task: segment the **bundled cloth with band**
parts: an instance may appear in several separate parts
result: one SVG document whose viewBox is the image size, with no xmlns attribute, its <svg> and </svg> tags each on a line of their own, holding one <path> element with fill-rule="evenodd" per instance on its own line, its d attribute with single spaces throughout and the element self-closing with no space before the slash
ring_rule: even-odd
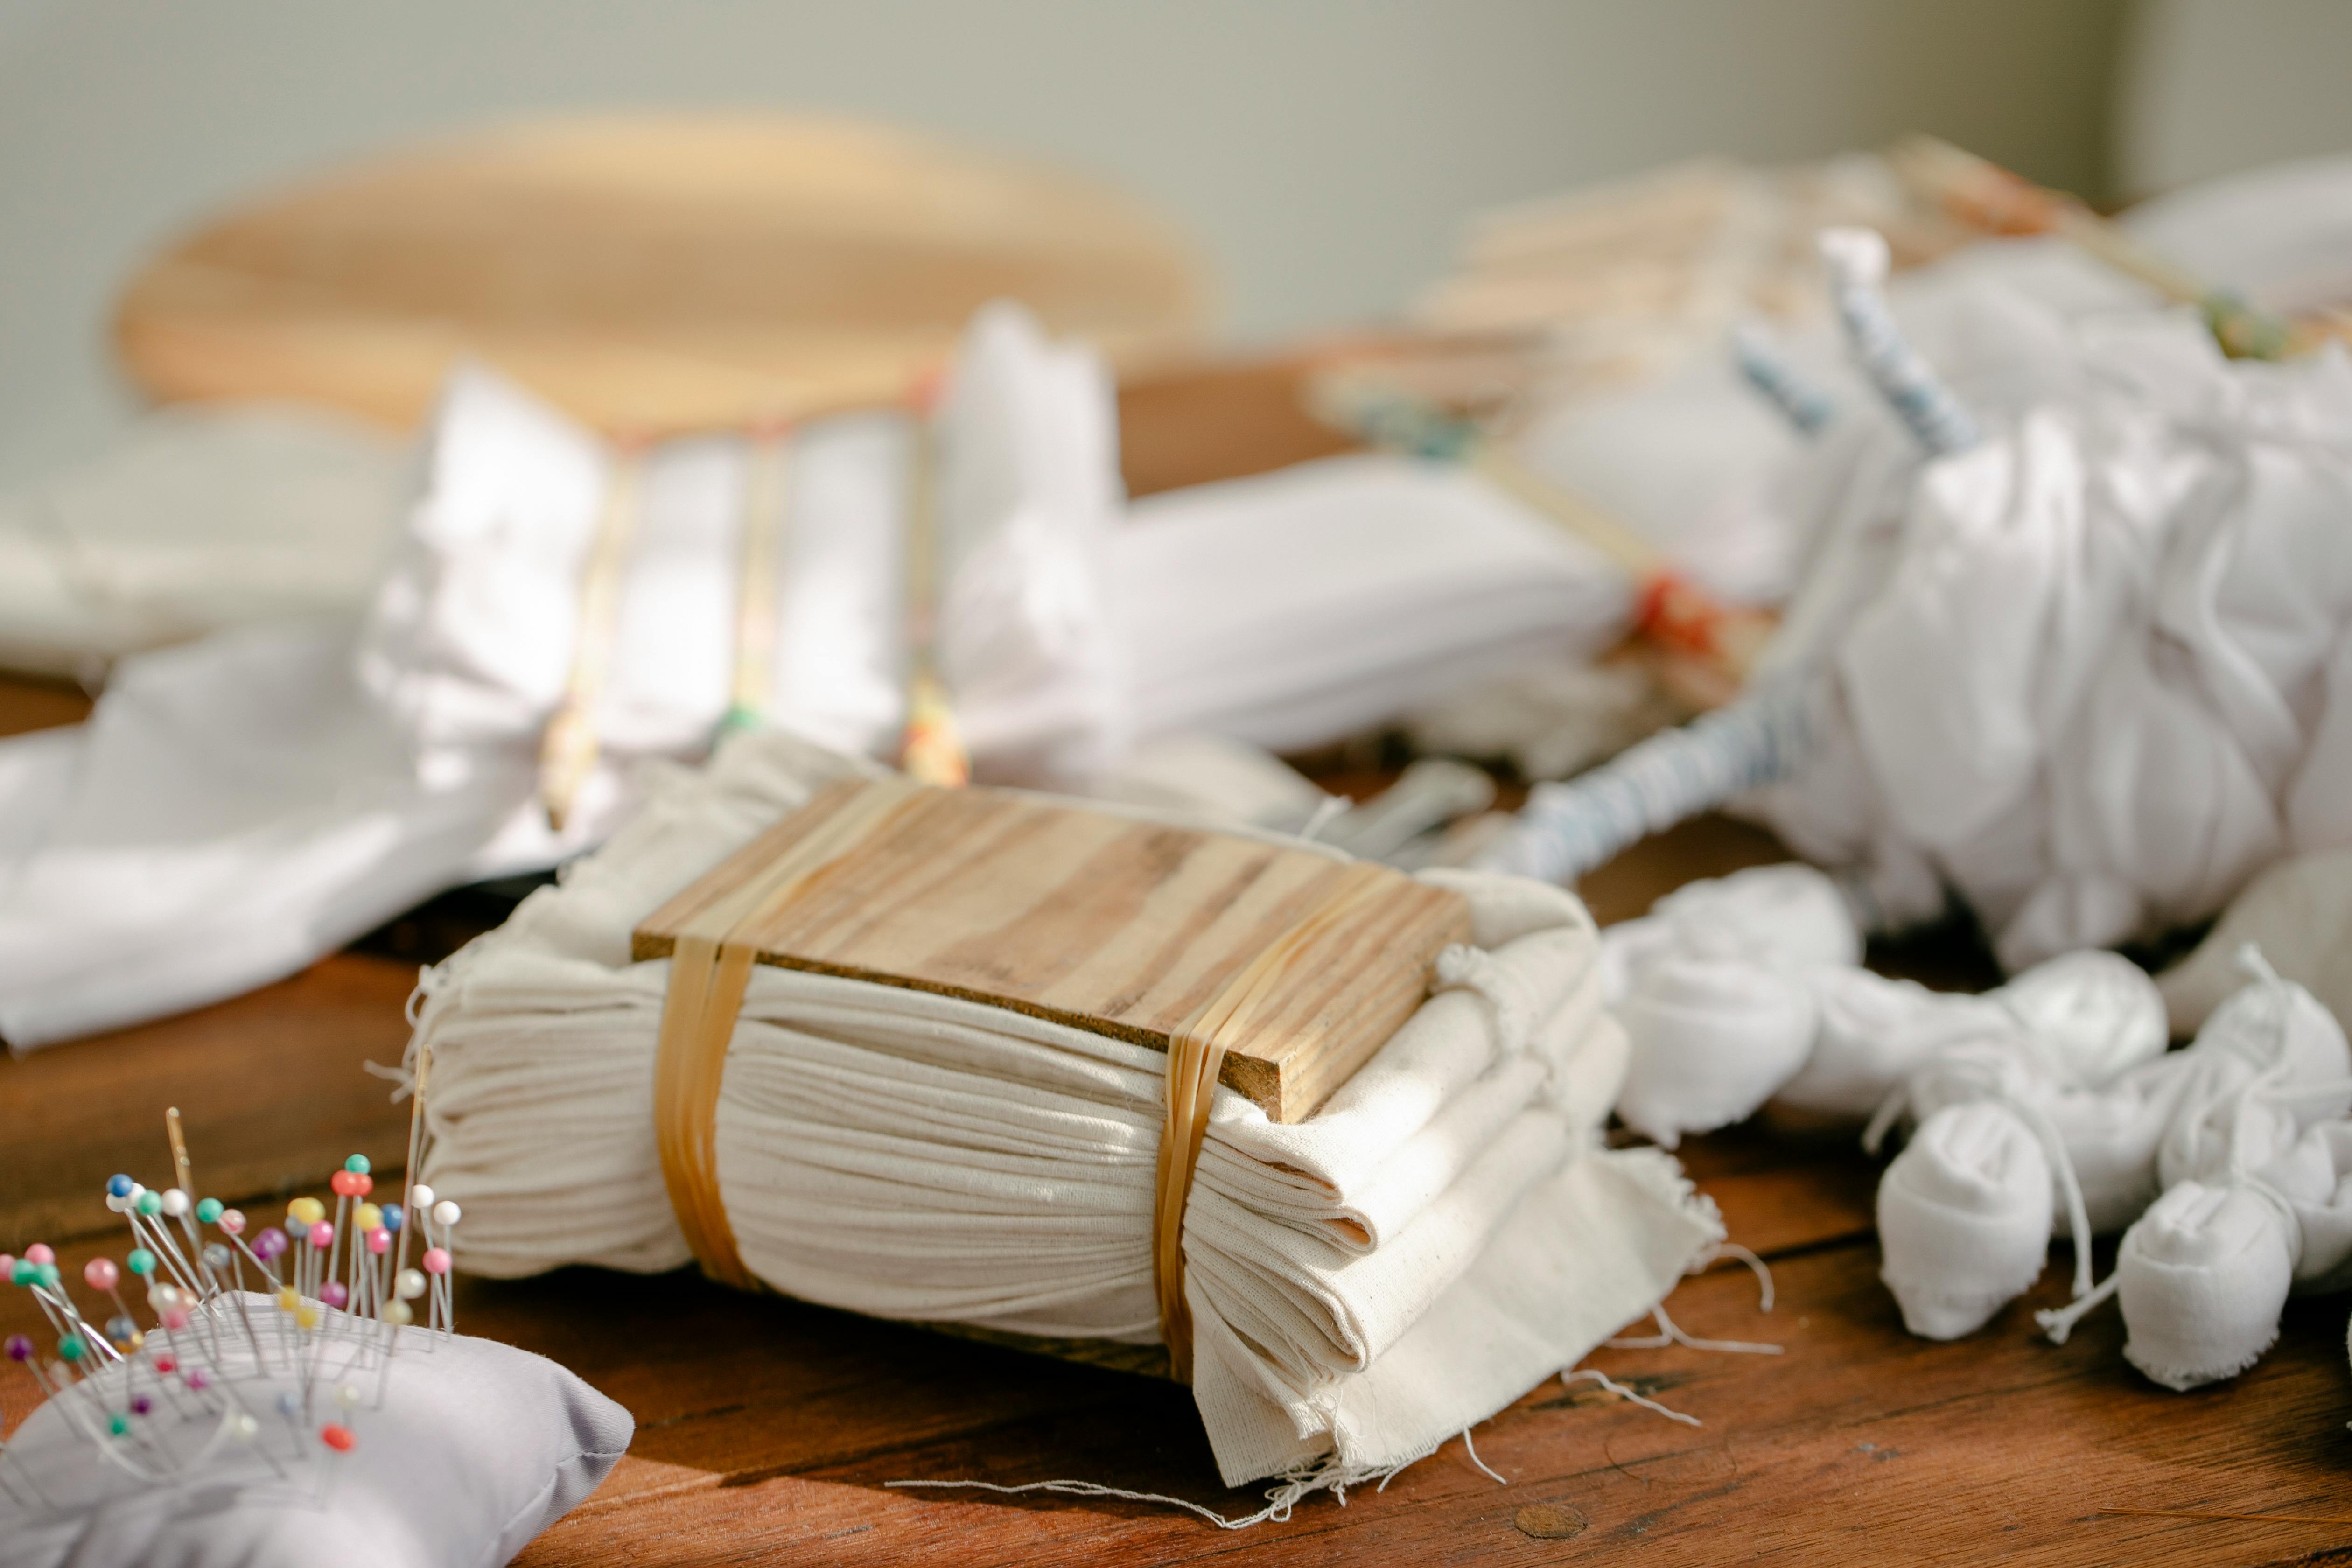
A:
<svg viewBox="0 0 2352 1568">
<path fill-rule="evenodd" d="M 578 1262 L 653 1272 L 693 1262 L 723 1281 L 1188 1381 L 1225 1479 L 1339 1485 L 1418 1459 L 1647 1310 L 1722 1237 L 1718 1219 L 1661 1151 L 1604 1151 L 1598 1134 L 1624 1075 L 1625 1039 L 1602 1008 L 1597 932 L 1571 894 L 1515 877 L 1454 871 L 1411 877 L 1313 843 L 1017 792 L 929 789 L 780 733 L 740 736 L 703 772 L 673 775 L 605 847 L 424 979 L 410 1062 L 431 1058 L 426 1177 L 466 1206 L 459 1267 L 509 1277 Z"/>
</svg>

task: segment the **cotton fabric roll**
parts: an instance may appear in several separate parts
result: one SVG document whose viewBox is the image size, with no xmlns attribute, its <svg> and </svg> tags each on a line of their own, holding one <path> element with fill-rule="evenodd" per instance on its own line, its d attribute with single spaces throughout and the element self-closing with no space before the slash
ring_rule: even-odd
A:
<svg viewBox="0 0 2352 1568">
<path fill-rule="evenodd" d="M 1881 1179 L 1875 1212 L 1884 1257 L 1882 1278 L 1897 1300 L 1906 1330 L 1922 1337 L 1949 1341 L 1973 1332 L 2038 1279 L 2045 1265 L 2052 1227 L 2052 1172 L 2038 1138 L 2013 1111 L 1998 1103 L 1980 1101 L 1946 1107 L 1926 1120 Z"/>
<path fill-rule="evenodd" d="M 2118 1294 L 2129 1332 L 2124 1353 L 2146 1376 L 2165 1386 L 2182 1391 L 2238 1374 L 2254 1364 L 2277 1339 L 2279 1321 L 2293 1279 L 2295 1243 L 2289 1219 L 2262 1195 L 2247 1188 L 2186 1182 L 2168 1190 L 2126 1234 L 2118 1255 Z"/>
<path fill-rule="evenodd" d="M 1616 1110 L 1625 1124 L 1669 1150 L 1687 1132 L 1706 1132 L 1747 1118 L 1802 1066 L 1815 1040 L 1820 1015 L 1805 986 L 1769 969 L 1740 961 L 1675 956 L 1646 967 L 1615 1012 L 1632 1044 L 1631 1064 Z"/>
<path fill-rule="evenodd" d="M 1622 1062 L 1622 1042 L 1600 1005 L 1596 934 L 1567 895 L 1484 877 L 1465 880 L 1477 935 L 1495 938 L 1312 1118 L 1283 1126 L 1230 1091 L 1218 1092 L 1186 1219 L 1187 1289 L 1196 1323 L 1194 1394 L 1229 1482 L 1322 1458 L 1346 1469 L 1404 1462 L 1499 1406 L 1655 1301 L 1718 1230 L 1660 1155 L 1601 1152 L 1596 1131 Z M 745 1264 L 779 1290 L 853 1310 L 1042 1336 L 1153 1342 L 1158 1333 L 1149 1245 L 1165 1058 L 1142 1047 L 956 998 L 760 965 L 745 994 L 717 1115 L 719 1184 Z M 664 898 L 826 782 L 863 765 L 775 734 L 735 742 L 706 774 L 677 780 L 607 847 L 426 979 L 416 1042 L 434 1058 L 426 1175 L 467 1207 L 460 1266 L 508 1276 L 577 1262 L 655 1271 L 688 1261 L 668 1204 L 646 1109 L 667 963 L 628 961 L 629 929 Z M 1466 1345 L 1431 1332 L 1432 1321 L 1476 1336 Z"/>
</svg>

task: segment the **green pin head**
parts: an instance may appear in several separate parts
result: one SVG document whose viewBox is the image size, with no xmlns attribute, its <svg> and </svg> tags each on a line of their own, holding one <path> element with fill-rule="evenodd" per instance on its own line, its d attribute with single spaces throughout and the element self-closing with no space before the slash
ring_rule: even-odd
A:
<svg viewBox="0 0 2352 1568">
<path fill-rule="evenodd" d="M 224 1210 L 224 1205 L 218 1199 L 205 1198 L 198 1203 L 195 1209 L 196 1217 L 202 1223 L 209 1225 L 217 1222 Z"/>
<path fill-rule="evenodd" d="M 372 1167 L 370 1160 L 362 1154 L 354 1154 L 346 1159 L 344 1169 L 352 1173 L 365 1174 L 370 1173 Z"/>
<path fill-rule="evenodd" d="M 132 1273 L 144 1277 L 152 1274 L 156 1267 L 156 1256 L 150 1250 L 142 1247 L 132 1250 L 128 1256 L 126 1265 Z"/>
<path fill-rule="evenodd" d="M 86 1344 L 78 1333 L 68 1333 L 59 1340 L 58 1353 L 68 1363 L 79 1362 L 86 1351 Z"/>
<path fill-rule="evenodd" d="M 136 1202 L 137 1210 L 142 1216 L 153 1216 L 161 1212 L 163 1205 L 162 1195 L 151 1189 L 142 1192 Z"/>
</svg>

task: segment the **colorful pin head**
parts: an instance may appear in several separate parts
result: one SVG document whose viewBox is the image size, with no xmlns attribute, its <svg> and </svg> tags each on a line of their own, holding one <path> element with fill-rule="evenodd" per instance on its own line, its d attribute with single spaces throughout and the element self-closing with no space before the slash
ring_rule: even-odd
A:
<svg viewBox="0 0 2352 1568">
<path fill-rule="evenodd" d="M 126 1435 L 130 1428 L 130 1422 L 126 1414 L 117 1413 L 110 1416 L 108 1426 L 109 1434 L 118 1437 Z"/>
<path fill-rule="evenodd" d="M 108 1320 L 104 1327 L 104 1331 L 109 1341 L 118 1345 L 127 1344 L 139 1335 L 135 1321 L 126 1314 L 117 1314 Z"/>
<path fill-rule="evenodd" d="M 217 1220 L 218 1226 L 224 1233 L 233 1237 L 241 1236 L 247 1226 L 246 1216 L 238 1210 L 230 1207 L 220 1212 Z"/>
<path fill-rule="evenodd" d="M 281 1256 L 289 1245 L 286 1233 L 276 1227 L 266 1227 L 257 1234 L 252 1244 L 252 1250 L 258 1258 L 268 1261 Z"/>
<path fill-rule="evenodd" d="M 8 1336 L 3 1347 L 7 1359 L 22 1363 L 30 1361 L 34 1353 L 34 1345 L 29 1338 L 20 1333 Z"/>
<path fill-rule="evenodd" d="M 207 1245 L 202 1249 L 201 1259 L 206 1268 L 216 1271 L 228 1268 L 234 1260 L 231 1249 L 225 1244 L 215 1242 Z"/>
<path fill-rule="evenodd" d="M 305 1195 L 294 1199 L 288 1204 L 289 1215 L 305 1225 L 314 1225 L 325 1217 L 325 1208 L 320 1199 Z"/>
<path fill-rule="evenodd" d="M 358 1194 L 358 1177 L 356 1173 L 344 1170 L 339 1170 L 331 1174 L 330 1181 L 331 1189 L 340 1197 L 351 1197 Z"/>
<path fill-rule="evenodd" d="M 46 1244 L 37 1243 L 27 1247 L 23 1256 L 24 1259 L 37 1265 L 49 1265 L 55 1262 L 54 1251 Z"/>
<path fill-rule="evenodd" d="M 320 1429 L 320 1441 L 329 1448 L 338 1453 L 349 1453 L 356 1447 L 356 1438 L 351 1428 L 339 1423 L 330 1423 Z"/>
<path fill-rule="evenodd" d="M 426 1250 L 420 1261 L 426 1274 L 444 1275 L 449 1272 L 451 1266 L 451 1258 L 447 1249 L 436 1247 Z"/>
<path fill-rule="evenodd" d="M 78 1333 L 68 1332 L 61 1337 L 58 1346 L 58 1352 L 61 1358 L 69 1363 L 79 1362 L 87 1350 L 86 1343 Z"/>
<path fill-rule="evenodd" d="M 349 1173 L 364 1175 L 372 1172 L 372 1164 L 369 1159 L 362 1154 L 354 1153 L 347 1158 L 343 1167 Z"/>
<path fill-rule="evenodd" d="M 218 1222 L 226 1211 L 222 1203 L 215 1198 L 206 1198 L 198 1202 L 195 1207 L 195 1216 L 201 1223 L 211 1225 Z"/>
<path fill-rule="evenodd" d="M 392 1232 L 381 1225 L 367 1230 L 364 1237 L 366 1247 L 371 1254 L 380 1257 L 389 1253 L 392 1242 Z"/>
<path fill-rule="evenodd" d="M 404 1211 L 399 1205 L 382 1209 L 380 1222 L 383 1228 L 396 1235 L 405 1223 Z"/>
<path fill-rule="evenodd" d="M 362 1232 L 373 1230 L 381 1225 L 383 1211 L 378 1205 L 369 1202 L 362 1202 L 355 1206 L 352 1215 L 352 1219 L 355 1228 Z"/>
<path fill-rule="evenodd" d="M 188 1369 L 183 1380 L 190 1389 L 200 1392 L 210 1385 L 211 1380 L 210 1375 L 201 1367 Z"/>
<path fill-rule="evenodd" d="M 132 1274 L 143 1277 L 152 1275 L 156 1266 L 156 1257 L 151 1250 L 142 1247 L 131 1250 L 126 1259 L 126 1266 Z"/>
<path fill-rule="evenodd" d="M 106 1190 L 109 1195 L 118 1199 L 128 1199 L 133 1195 L 139 1185 L 125 1173 L 118 1173 L 110 1177 L 106 1184 Z"/>
<path fill-rule="evenodd" d="M 142 1190 L 137 1195 L 135 1203 L 136 1211 L 143 1216 L 152 1217 L 162 1212 L 163 1205 L 163 1195 L 152 1190 Z"/>
<path fill-rule="evenodd" d="M 151 1396 L 142 1394 L 133 1396 L 130 1403 L 131 1414 L 142 1416 L 152 1414 L 154 1405 Z"/>
<path fill-rule="evenodd" d="M 120 1269 L 112 1260 L 103 1258 L 96 1258 L 86 1263 L 83 1270 L 85 1281 L 90 1289 L 103 1292 L 114 1290 L 120 1281 Z"/>
<path fill-rule="evenodd" d="M 341 1282 L 331 1279 L 320 1288 L 320 1299 L 327 1307 L 339 1310 L 346 1306 L 349 1299 L 348 1289 Z"/>
<path fill-rule="evenodd" d="M 311 1247 L 322 1250 L 331 1246 L 335 1234 L 333 1223 L 321 1220 L 310 1226 L 306 1239 Z"/>
</svg>

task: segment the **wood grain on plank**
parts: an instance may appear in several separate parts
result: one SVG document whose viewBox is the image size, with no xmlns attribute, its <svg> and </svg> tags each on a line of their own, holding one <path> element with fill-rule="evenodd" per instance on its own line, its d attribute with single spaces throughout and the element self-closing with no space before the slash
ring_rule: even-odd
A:
<svg viewBox="0 0 2352 1568">
<path fill-rule="evenodd" d="M 1368 870 L 1306 850 L 1078 808 L 1010 791 L 922 791 L 794 887 L 782 906 L 741 932 L 763 962 L 978 999 L 1160 1049 L 1264 954 Z M 1305 941 L 1227 1058 L 1221 1079 L 1286 1122 L 1307 1115 L 1391 1035 L 1426 994 L 1430 961 L 1469 932 L 1465 901 L 1400 873 L 1373 870 L 1377 889 Z M 828 791 L 651 914 L 635 931 L 632 950 L 641 959 L 667 956 L 683 928 L 881 786 L 848 783 Z"/>
<path fill-rule="evenodd" d="M 364 1063 L 398 1064 L 409 1035 L 404 1007 L 417 978 L 415 966 L 341 953 L 274 985 L 193 1013 L 0 1060 L 0 1250 L 111 1229 L 121 1223 L 102 1206 L 103 1183 L 118 1170 L 156 1185 L 171 1167 L 163 1119 L 169 1105 L 181 1108 L 200 1194 L 238 1203 L 286 1193 L 323 1180 L 352 1152 L 368 1153 L 379 1171 L 400 1169 L 404 1160 L 409 1114 L 391 1100 L 392 1085 L 365 1072 Z"/>
</svg>

